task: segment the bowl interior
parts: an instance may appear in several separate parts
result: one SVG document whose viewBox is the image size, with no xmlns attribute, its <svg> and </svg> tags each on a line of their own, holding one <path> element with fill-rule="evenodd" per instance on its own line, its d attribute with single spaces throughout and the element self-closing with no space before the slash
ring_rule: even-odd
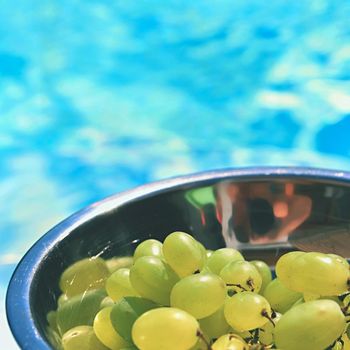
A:
<svg viewBox="0 0 350 350">
<path fill-rule="evenodd" d="M 30 286 L 30 305 L 32 316 L 40 336 L 45 338 L 47 325 L 46 316 L 49 311 L 56 309 L 59 294 L 58 281 L 63 270 L 72 263 L 82 258 L 99 255 L 105 258 L 116 256 L 131 255 L 137 243 L 151 237 L 163 241 L 167 234 L 178 230 L 188 232 L 210 249 L 215 249 L 225 246 L 235 247 L 243 252 L 247 259 L 262 259 L 269 262 L 272 267 L 278 257 L 287 251 L 296 249 L 332 252 L 348 257 L 350 187 L 345 181 L 292 177 L 261 177 L 218 179 L 183 185 L 149 194 L 122 204 L 118 203 L 108 210 L 92 216 L 67 233 L 48 250 L 35 273 Z"/>
</svg>

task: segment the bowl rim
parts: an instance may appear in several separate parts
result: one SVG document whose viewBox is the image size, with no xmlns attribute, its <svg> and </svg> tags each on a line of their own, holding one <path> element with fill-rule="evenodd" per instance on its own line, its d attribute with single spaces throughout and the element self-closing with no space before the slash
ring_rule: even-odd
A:
<svg viewBox="0 0 350 350">
<path fill-rule="evenodd" d="M 30 303 L 31 283 L 43 258 L 47 255 L 57 242 L 62 240 L 70 234 L 74 229 L 98 216 L 114 210 L 127 203 L 178 188 L 195 184 L 203 184 L 219 180 L 266 178 L 270 177 L 279 178 L 298 178 L 333 181 L 337 183 L 350 184 L 350 173 L 345 171 L 324 169 L 308 167 L 247 167 L 245 168 L 232 168 L 208 171 L 175 177 L 139 186 L 133 189 L 118 193 L 96 202 L 82 209 L 60 222 L 37 240 L 21 259 L 11 277 L 6 294 L 6 313 L 11 332 L 21 349 L 50 350 L 52 349 L 38 330 L 32 315 Z"/>
</svg>

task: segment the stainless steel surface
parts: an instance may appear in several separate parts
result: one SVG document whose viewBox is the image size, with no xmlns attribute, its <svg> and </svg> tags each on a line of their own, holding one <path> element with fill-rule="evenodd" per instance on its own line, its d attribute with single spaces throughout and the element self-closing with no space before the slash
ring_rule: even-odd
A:
<svg viewBox="0 0 350 350">
<path fill-rule="evenodd" d="M 81 258 L 98 255 L 106 257 L 132 254 L 135 246 L 140 241 L 152 237 L 162 240 L 172 231 L 181 230 L 191 234 L 212 250 L 226 245 L 240 249 L 247 259 L 263 259 L 272 265 L 282 253 L 295 249 L 323 251 L 341 254 L 348 258 L 350 254 L 350 175 L 338 172 L 310 169 L 265 169 L 225 170 L 172 179 L 142 187 L 101 201 L 65 220 L 36 243 L 19 266 L 10 285 L 7 301 L 7 308 L 11 326 L 17 340 L 24 349 L 49 349 L 46 340 L 46 313 L 55 308 L 59 293 L 58 284 L 59 276 L 66 267 Z M 21 325 L 15 322 L 22 314 L 24 319 Z"/>
</svg>

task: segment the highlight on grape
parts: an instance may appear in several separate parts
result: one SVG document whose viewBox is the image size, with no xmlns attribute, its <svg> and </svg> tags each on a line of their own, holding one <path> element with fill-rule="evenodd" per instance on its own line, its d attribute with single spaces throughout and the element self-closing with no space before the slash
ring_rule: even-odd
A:
<svg viewBox="0 0 350 350">
<path fill-rule="evenodd" d="M 69 266 L 61 275 L 59 286 L 62 293 L 57 301 L 57 308 L 47 314 L 49 340 L 56 349 L 71 350 L 264 350 L 270 349 L 289 350 L 350 350 L 350 282 L 350 268 L 346 259 L 334 254 L 294 251 L 283 255 L 276 263 L 274 279 L 270 267 L 263 261 L 246 261 L 240 252 L 232 248 L 222 248 L 215 251 L 208 250 L 190 235 L 184 232 L 173 232 L 167 236 L 163 243 L 154 239 L 148 239 L 138 245 L 132 257 L 117 257 L 107 260 L 97 257 L 83 259 Z"/>
</svg>

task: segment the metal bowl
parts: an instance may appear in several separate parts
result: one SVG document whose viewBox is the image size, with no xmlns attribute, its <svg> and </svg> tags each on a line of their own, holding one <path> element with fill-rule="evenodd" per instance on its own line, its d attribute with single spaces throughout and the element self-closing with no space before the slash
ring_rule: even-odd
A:
<svg viewBox="0 0 350 350">
<path fill-rule="evenodd" d="M 136 243 L 151 237 L 163 240 L 166 235 L 175 230 L 186 231 L 213 250 L 226 245 L 240 249 L 247 259 L 263 259 L 273 265 L 277 258 L 287 251 L 296 249 L 332 252 L 349 257 L 350 187 L 350 173 L 306 168 L 252 168 L 215 171 L 175 178 L 140 187 L 111 197 L 94 204 L 66 219 L 43 236 L 24 256 L 13 275 L 8 290 L 6 303 L 8 320 L 15 338 L 22 349 L 42 350 L 52 349 L 48 340 L 46 314 L 55 308 L 59 292 L 58 284 L 59 276 L 66 267 L 81 258 L 99 255 L 105 257 L 132 254 Z"/>
</svg>

